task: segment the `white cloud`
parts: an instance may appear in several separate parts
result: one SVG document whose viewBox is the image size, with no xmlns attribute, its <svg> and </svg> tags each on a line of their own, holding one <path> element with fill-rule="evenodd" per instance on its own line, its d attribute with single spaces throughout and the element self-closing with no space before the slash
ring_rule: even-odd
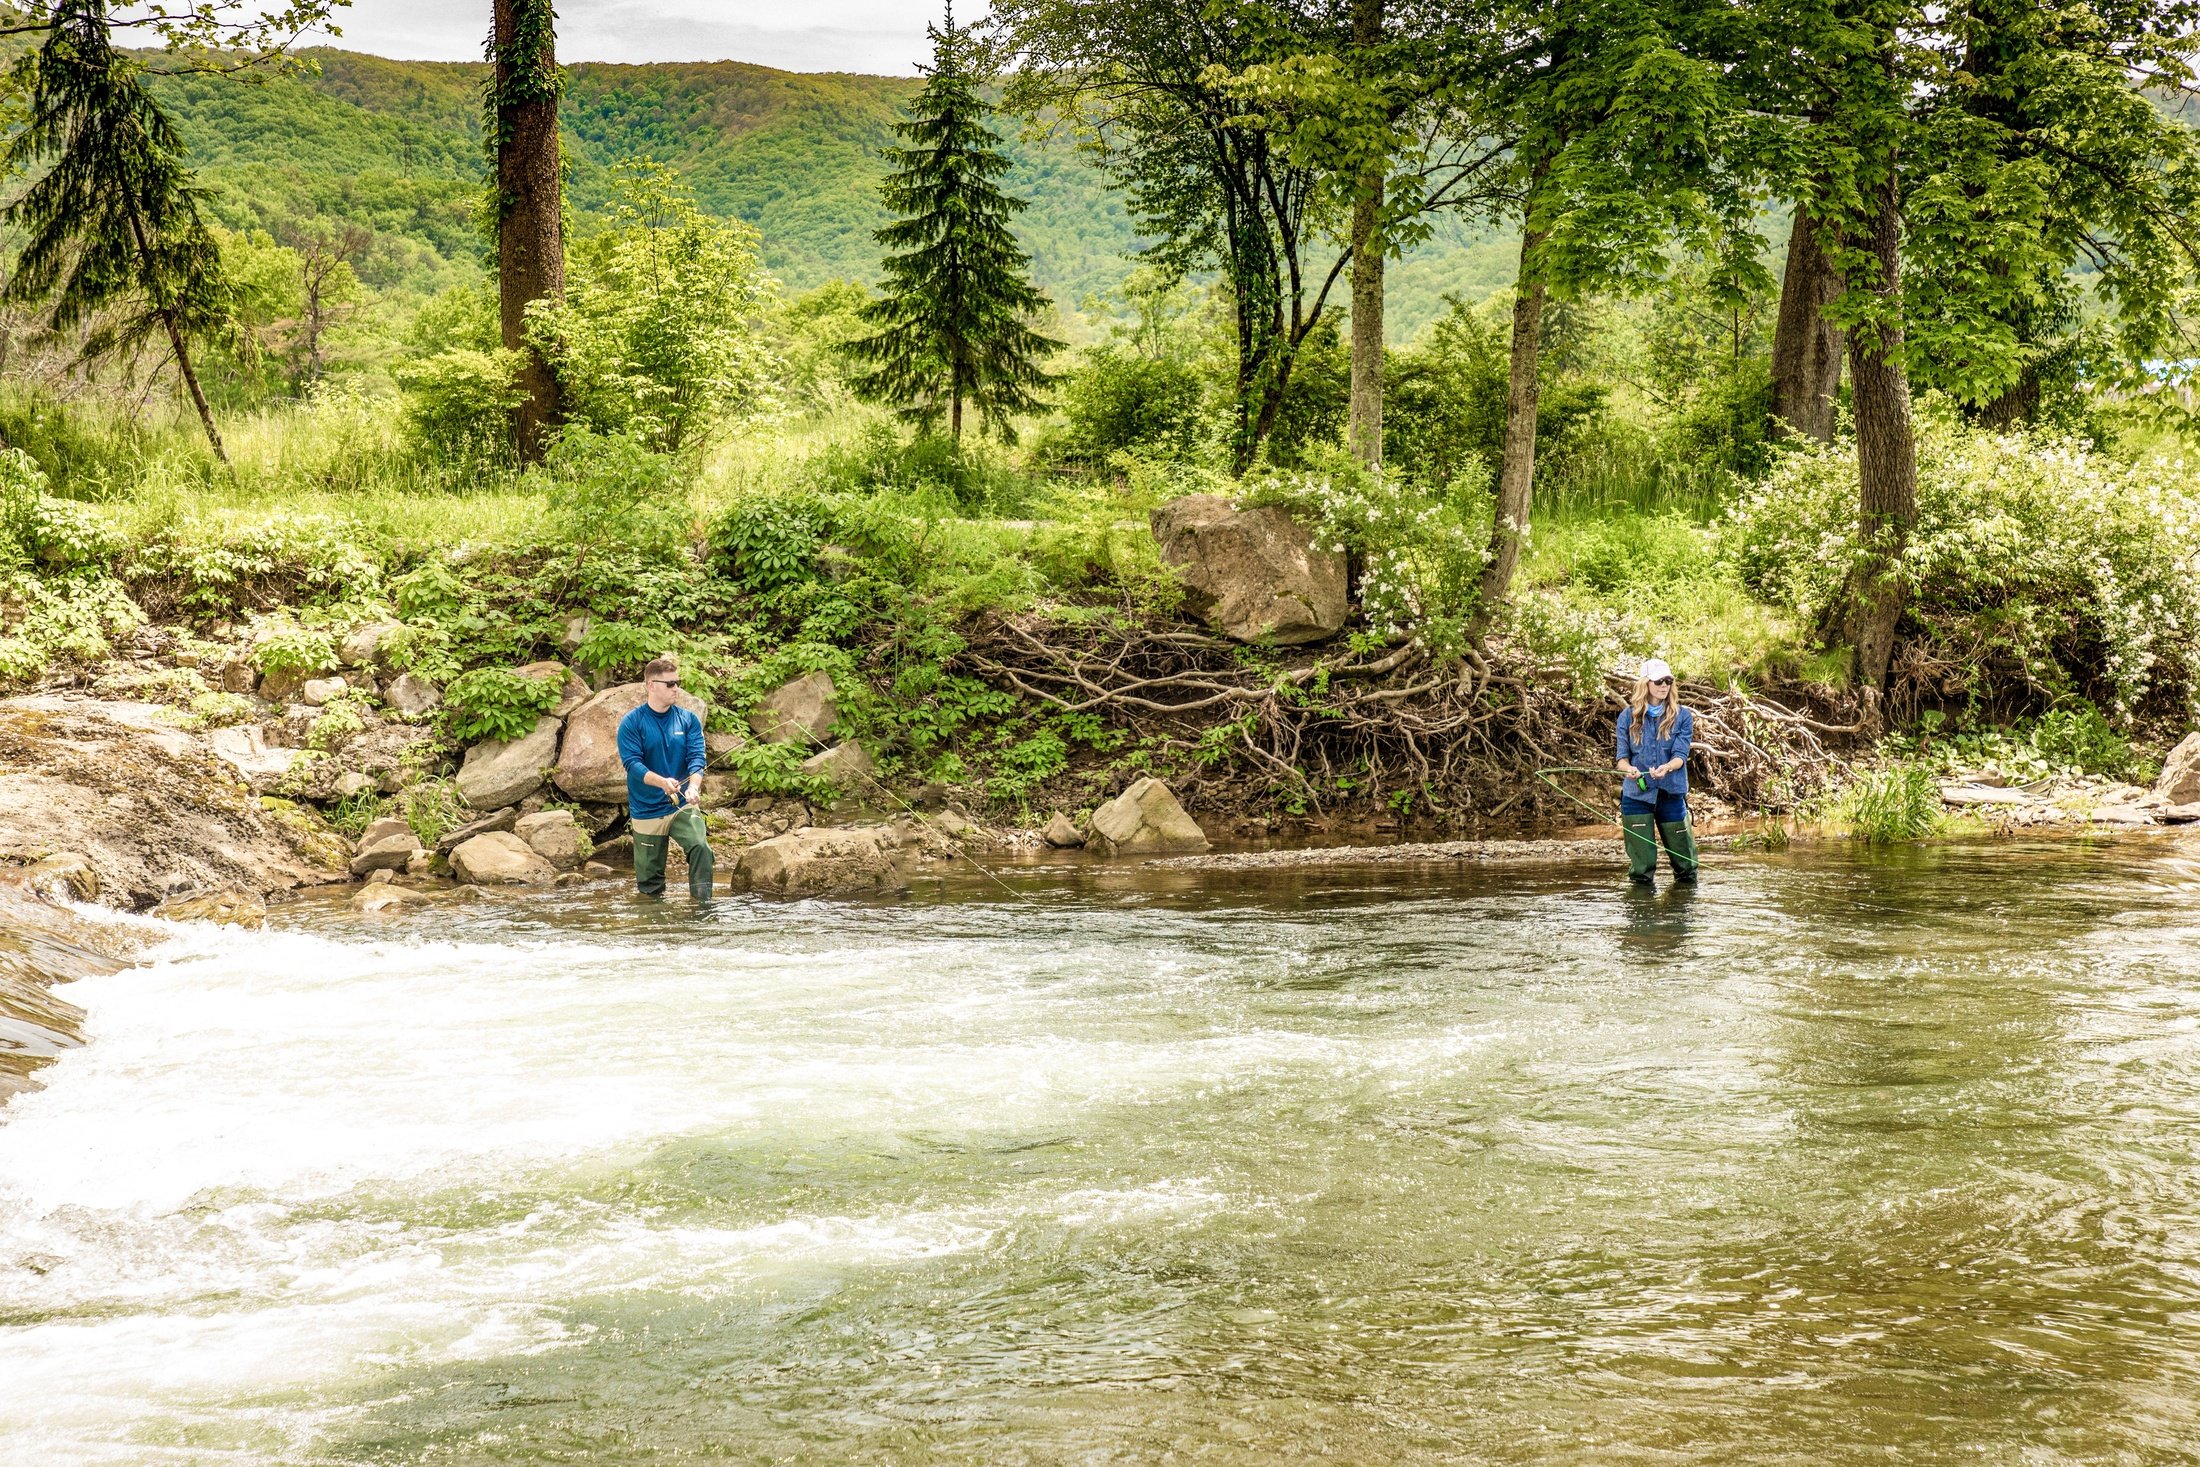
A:
<svg viewBox="0 0 2200 1467">
<path fill-rule="evenodd" d="M 742 0 L 560 0 L 558 29 L 560 59 L 626 62 L 733 59 L 798 71 L 834 71 L 908 75 L 929 53 L 925 27 L 939 18 L 940 8 L 929 0 L 786 0 L 774 5 Z M 343 35 L 333 44 L 399 59 L 479 60 L 489 21 L 489 4 L 479 0 L 356 0 L 338 16 Z M 967 0 L 958 9 L 958 20 L 978 19 L 986 6 Z"/>
</svg>

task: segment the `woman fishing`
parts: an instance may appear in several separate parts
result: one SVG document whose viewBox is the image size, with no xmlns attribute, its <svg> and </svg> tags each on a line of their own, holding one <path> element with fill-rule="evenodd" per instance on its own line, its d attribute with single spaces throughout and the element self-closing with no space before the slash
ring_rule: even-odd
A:
<svg viewBox="0 0 2200 1467">
<path fill-rule="evenodd" d="M 1698 860 L 1687 807 L 1687 762 L 1693 739 L 1693 712 L 1680 704 L 1677 685 L 1669 664 L 1653 657 L 1642 664 L 1628 703 L 1619 713 L 1616 729 L 1616 769 L 1622 777 L 1621 821 L 1632 883 L 1652 884 L 1660 843 L 1664 847 L 1676 880 L 1692 884 L 1697 880 Z"/>
</svg>

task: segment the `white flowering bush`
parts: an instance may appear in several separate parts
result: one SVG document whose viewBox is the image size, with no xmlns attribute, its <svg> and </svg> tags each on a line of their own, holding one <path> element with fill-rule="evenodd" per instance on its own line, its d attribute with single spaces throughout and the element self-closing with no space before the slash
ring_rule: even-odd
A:
<svg viewBox="0 0 2200 1467">
<path fill-rule="evenodd" d="M 1492 504 L 1485 471 L 1478 466 L 1434 492 L 1409 479 L 1371 472 L 1341 453 L 1303 471 L 1275 471 L 1249 483 L 1244 505 L 1281 505 L 1309 529 L 1316 546 L 1352 556 L 1359 569 L 1358 594 L 1363 617 L 1372 631 L 1389 636 L 1412 635 L 1439 655 L 1459 650 L 1477 603 L 1481 576 L 1488 560 Z"/>
<path fill-rule="evenodd" d="M 2036 703 L 2081 696 L 2102 705 L 2119 721 L 2185 715 L 2200 694 L 2200 494 L 2184 461 L 2125 462 L 2072 440 L 1984 432 L 1930 412 L 1920 421 L 1918 524 L 1900 564 L 1909 602 L 1902 633 L 1922 644 L 1924 656 L 1911 661 L 1978 706 L 2017 698 Z M 1721 551 L 1752 590 L 1817 622 L 1828 616 L 1859 556 L 1853 443 L 1791 452 L 1731 507 L 1720 527 Z"/>
</svg>

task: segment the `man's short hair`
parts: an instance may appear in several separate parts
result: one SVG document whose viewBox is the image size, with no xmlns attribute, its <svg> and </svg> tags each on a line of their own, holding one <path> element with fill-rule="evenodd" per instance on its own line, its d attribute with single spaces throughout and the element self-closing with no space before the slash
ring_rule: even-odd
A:
<svg viewBox="0 0 2200 1467">
<path fill-rule="evenodd" d="M 664 677 L 676 675 L 679 671 L 679 665 L 676 658 L 668 656 L 654 659 L 645 665 L 645 681 L 655 681 Z"/>
</svg>

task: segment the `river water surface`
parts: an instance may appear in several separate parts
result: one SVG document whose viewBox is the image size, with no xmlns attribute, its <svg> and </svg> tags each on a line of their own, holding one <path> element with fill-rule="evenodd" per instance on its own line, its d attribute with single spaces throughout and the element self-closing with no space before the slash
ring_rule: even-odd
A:
<svg viewBox="0 0 2200 1467">
<path fill-rule="evenodd" d="M 311 910 L 266 933 L 190 929 L 135 968 L 64 988 L 89 1031 L 0 1122 L 0 1443 L 9 1464 L 876 1462 L 2160 1462 L 2189 1460 L 2200 1435 L 2200 872 L 2159 845 L 2070 852 L 2012 845 L 1725 860 L 1698 892 L 1617 890 L 1608 866 L 1276 875 L 1037 871 L 891 903 L 639 907 L 603 890 L 479 907 L 377 930 Z"/>
</svg>

